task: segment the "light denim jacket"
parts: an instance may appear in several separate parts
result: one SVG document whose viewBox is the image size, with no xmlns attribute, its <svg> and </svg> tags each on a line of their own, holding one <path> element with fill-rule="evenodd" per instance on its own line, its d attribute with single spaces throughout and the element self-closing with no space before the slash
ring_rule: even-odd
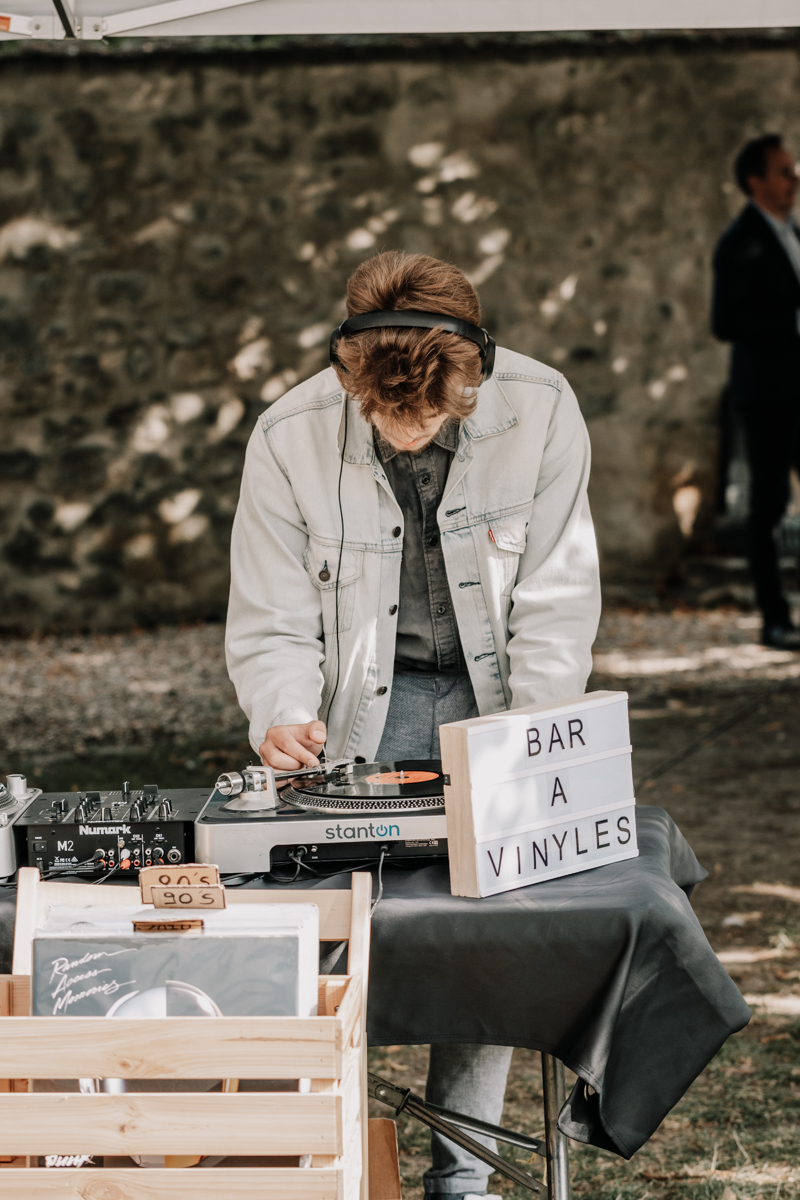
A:
<svg viewBox="0 0 800 1200">
<path fill-rule="evenodd" d="M 345 425 L 344 390 L 330 367 L 289 392 L 262 415 L 250 439 L 232 537 L 232 578 L 226 637 L 227 664 L 242 708 L 250 719 L 250 743 L 257 750 L 270 726 L 306 722 L 319 717 L 328 722 L 328 755 L 375 758 L 391 695 L 404 519 L 373 446 L 372 429 L 352 397 L 347 397 L 347 436 L 341 480 L 344 538 L 339 585 L 339 639 L 341 663 L 336 691 L 335 589 L 342 529 L 337 490 Z M 463 423 L 438 515 L 451 597 L 480 714 L 582 694 L 589 674 L 600 607 L 597 551 L 586 491 L 591 459 L 588 436 L 574 393 L 560 373 L 524 356 L 498 348 L 494 376 L 480 387 L 475 413 Z"/>
</svg>

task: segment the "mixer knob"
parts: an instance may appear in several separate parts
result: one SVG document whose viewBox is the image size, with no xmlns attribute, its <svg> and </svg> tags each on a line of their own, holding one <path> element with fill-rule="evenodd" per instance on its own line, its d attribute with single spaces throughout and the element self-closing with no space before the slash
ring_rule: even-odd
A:
<svg viewBox="0 0 800 1200">
<path fill-rule="evenodd" d="M 165 797 L 160 806 L 160 814 L 163 820 L 169 818 L 172 812 L 172 805 L 170 799 Z"/>
<path fill-rule="evenodd" d="M 130 795 L 131 792 L 130 781 L 123 781 L 122 789 L 122 793 L 123 799 L 127 799 Z"/>
</svg>

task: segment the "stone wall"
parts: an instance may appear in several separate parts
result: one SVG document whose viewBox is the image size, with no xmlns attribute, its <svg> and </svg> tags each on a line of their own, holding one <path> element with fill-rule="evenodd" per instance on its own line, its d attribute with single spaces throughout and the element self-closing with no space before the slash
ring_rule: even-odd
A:
<svg viewBox="0 0 800 1200">
<path fill-rule="evenodd" d="M 4 60 L 0 74 L 0 432 L 0 621 L 6 629 L 103 628 L 220 616 L 226 603 L 228 539 L 247 436 L 263 406 L 324 364 L 329 327 L 341 318 L 344 282 L 356 263 L 377 249 L 399 247 L 455 260 L 479 286 L 486 324 L 503 344 L 561 366 L 577 390 L 594 444 L 593 502 L 607 581 L 656 580 L 670 570 L 694 524 L 702 527 L 713 491 L 716 409 L 725 371 L 725 352 L 708 335 L 709 260 L 716 237 L 740 204 L 728 180 L 730 157 L 743 138 L 768 128 L 799 131 L 796 46 L 672 42 L 640 44 L 377 52 L 312 58 L 284 51 L 105 59 L 90 55 Z"/>
</svg>

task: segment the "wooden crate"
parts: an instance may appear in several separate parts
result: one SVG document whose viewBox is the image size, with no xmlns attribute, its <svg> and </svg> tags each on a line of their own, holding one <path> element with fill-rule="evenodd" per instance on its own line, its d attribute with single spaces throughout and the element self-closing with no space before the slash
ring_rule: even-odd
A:
<svg viewBox="0 0 800 1200">
<path fill-rule="evenodd" d="M 225 1017 L 206 1022 L 187 1017 L 149 1020 L 30 1016 L 30 980 L 33 933 L 49 904 L 81 904 L 90 899 L 83 884 L 40 881 L 38 870 L 20 870 L 12 975 L 0 977 L 0 1078 L 0 1154 L 18 1156 L 0 1172 L 0 1195 L 22 1200 L 261 1200 L 369 1200 L 365 1023 L 372 879 L 366 872 L 351 875 L 351 890 L 280 891 L 228 891 L 228 903 L 313 903 L 319 906 L 321 941 L 348 941 L 348 975 L 320 977 L 318 1017 Z M 28 1091 L 31 1079 L 83 1077 L 143 1079 L 311 1079 L 311 1092 L 57 1094 Z M 30 1169 L 25 1165 L 45 1153 L 208 1155 L 276 1157 L 311 1155 L 311 1167 L 288 1166 L 145 1169 Z M 96 898 L 106 904 L 130 905 L 137 897 L 128 887 L 105 887 Z"/>
</svg>

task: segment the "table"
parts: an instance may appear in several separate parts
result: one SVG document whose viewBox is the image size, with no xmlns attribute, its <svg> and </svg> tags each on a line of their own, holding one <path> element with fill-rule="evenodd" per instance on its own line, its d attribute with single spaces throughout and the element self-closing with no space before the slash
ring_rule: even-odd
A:
<svg viewBox="0 0 800 1200">
<path fill-rule="evenodd" d="M 580 1077 L 559 1116 L 558 1127 L 570 1137 L 629 1158 L 644 1144 L 727 1039 L 747 1023 L 751 1014 L 734 982 L 714 954 L 688 900 L 693 889 L 707 875 L 671 817 L 659 807 L 637 807 L 639 858 L 481 899 L 451 897 L 446 863 L 409 870 L 384 867 L 384 895 L 373 916 L 367 1029 L 370 1045 L 471 1042 L 528 1047 L 556 1057 Z M 341 880 L 326 880 L 316 886 L 341 886 Z"/>
<path fill-rule="evenodd" d="M 383 897 L 373 917 L 368 1020 L 369 1044 L 426 1044 L 433 1041 L 471 1042 L 532 1047 L 565 1063 L 580 1078 L 560 1110 L 557 1127 L 567 1136 L 630 1158 L 647 1140 L 727 1038 L 746 1024 L 750 1015 L 741 994 L 715 956 L 689 903 L 689 894 L 706 874 L 672 819 L 661 808 L 637 808 L 639 858 L 483 899 L 451 897 L 447 867 L 443 862 L 411 870 L 385 865 Z M 13 934 L 14 894 L 0 892 L 0 969 L 9 971 Z M 314 881 L 304 878 L 297 887 L 341 887 L 345 877 Z"/>
</svg>

